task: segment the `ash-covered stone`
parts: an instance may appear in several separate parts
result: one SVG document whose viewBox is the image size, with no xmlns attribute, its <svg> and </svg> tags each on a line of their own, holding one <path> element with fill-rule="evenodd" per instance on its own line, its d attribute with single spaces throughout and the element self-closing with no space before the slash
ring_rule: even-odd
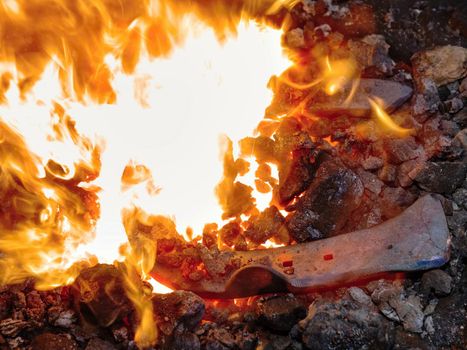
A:
<svg viewBox="0 0 467 350">
<path fill-rule="evenodd" d="M 422 310 L 422 306 L 420 302 L 420 298 L 417 296 L 411 295 L 406 298 L 402 295 L 399 295 L 399 297 L 395 297 L 388 300 L 388 304 L 395 310 L 399 318 L 402 322 L 404 329 L 411 332 L 420 333 L 423 331 L 423 326 L 424 314 Z"/>
<path fill-rule="evenodd" d="M 283 332 L 287 332 L 300 320 L 306 316 L 306 309 L 301 302 L 289 293 L 288 295 L 283 295 L 261 298 L 256 304 L 256 314 L 260 321 L 267 327 L 275 331 Z"/>
<path fill-rule="evenodd" d="M 439 269 L 435 269 L 424 273 L 421 280 L 423 290 L 428 291 L 433 290 L 437 296 L 444 296 L 450 294 L 452 287 L 452 277 L 445 272 Z"/>
</svg>

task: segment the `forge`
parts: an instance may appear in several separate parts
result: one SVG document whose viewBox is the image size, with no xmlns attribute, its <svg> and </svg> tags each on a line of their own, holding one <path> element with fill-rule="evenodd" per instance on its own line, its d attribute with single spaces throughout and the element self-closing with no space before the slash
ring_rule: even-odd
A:
<svg viewBox="0 0 467 350">
<path fill-rule="evenodd" d="M 275 350 L 385 348 L 458 349 L 467 347 L 467 236 L 467 60 L 466 5 L 457 1 L 289 0 L 95 0 L 5 0 L 0 5 L 0 350 L 110 350 L 114 349 Z"/>
</svg>

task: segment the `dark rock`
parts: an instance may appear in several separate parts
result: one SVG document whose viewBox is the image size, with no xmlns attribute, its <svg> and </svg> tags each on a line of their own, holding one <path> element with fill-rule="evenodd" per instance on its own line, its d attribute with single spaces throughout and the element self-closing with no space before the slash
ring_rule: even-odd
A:
<svg viewBox="0 0 467 350">
<path fill-rule="evenodd" d="M 310 184 L 317 169 L 325 158 L 325 154 L 319 151 L 316 155 L 311 149 L 306 149 L 306 148 L 293 151 L 291 160 L 285 164 L 280 166 L 279 177 L 278 195 L 280 205 L 287 205 L 294 197 L 306 190 Z"/>
<path fill-rule="evenodd" d="M 453 117 L 452 120 L 458 124 L 460 128 L 466 128 L 467 126 L 467 107 L 464 107 L 461 111 L 457 112 Z"/>
<path fill-rule="evenodd" d="M 325 235 L 336 234 L 343 228 L 352 211 L 356 209 L 360 204 L 363 193 L 363 186 L 357 175 L 352 171 L 344 166 L 340 160 L 332 160 L 324 163 L 318 170 L 315 178 L 310 186 L 298 201 L 296 211 L 287 216 L 287 226 L 291 235 L 298 241 L 302 241 L 310 239 L 310 230 L 317 229 Z"/>
<path fill-rule="evenodd" d="M 371 107 L 368 100 L 369 95 L 383 99 L 386 112 L 391 112 L 399 107 L 412 96 L 412 88 L 406 85 L 394 81 L 375 79 L 361 79 L 359 84 L 352 99 L 349 103 L 345 102 L 352 88 L 352 84 L 348 84 L 342 87 L 336 94 L 329 96 L 323 92 L 318 94 L 308 103 L 307 108 L 308 111 L 319 115 L 330 116 L 346 115 L 361 116 L 369 115 L 371 111 Z"/>
<path fill-rule="evenodd" d="M 210 328 L 208 329 L 207 334 L 202 337 L 201 344 L 202 348 L 208 350 L 221 350 L 234 348 L 236 344 L 236 340 L 230 329 L 231 328 L 227 329 L 221 326 L 217 326 L 216 324 L 212 324 Z"/>
<path fill-rule="evenodd" d="M 414 73 L 414 77 L 416 81 L 420 81 L 425 78 L 428 78 L 434 81 L 437 86 L 440 86 L 463 78 L 467 73 L 467 49 L 459 46 L 455 46 L 448 45 L 416 53 L 411 59 Z"/>
<path fill-rule="evenodd" d="M 391 57 L 408 62 L 411 56 L 416 52 L 439 45 L 445 45 L 449 44 L 463 46 L 467 46 L 467 36 L 459 35 L 458 28 L 462 27 L 463 20 L 465 12 L 465 5 L 463 1 L 438 0 L 422 1 L 390 0 L 368 0 L 373 6 L 378 27 L 377 32 L 383 34 L 391 47 L 390 52 Z"/>
<path fill-rule="evenodd" d="M 178 329 L 182 328 L 186 330 L 192 330 L 200 323 L 205 311 L 205 305 L 203 299 L 191 292 L 179 290 L 168 294 L 155 294 L 152 299 L 156 317 L 158 320 L 158 325 L 162 332 L 168 335 L 172 334 L 173 330 L 177 327 Z"/>
<path fill-rule="evenodd" d="M 442 296 L 450 294 L 452 287 L 452 277 L 442 270 L 436 269 L 437 270 L 432 270 L 424 273 L 421 280 L 422 285 L 422 289 L 426 291 L 434 290 L 435 294 L 439 296 Z"/>
<path fill-rule="evenodd" d="M 419 185 L 422 188 L 429 191 L 444 194 L 449 194 L 454 192 L 463 182 L 467 173 L 467 162 L 425 162 L 422 169 L 414 169 L 413 176 L 411 171 L 410 175 Z"/>
<path fill-rule="evenodd" d="M 77 350 L 78 346 L 76 342 L 68 335 L 62 334 L 44 333 L 37 336 L 32 340 L 31 345 L 32 350 Z"/>
<path fill-rule="evenodd" d="M 177 350 L 199 350 L 201 347 L 200 341 L 197 335 L 189 332 L 184 332 L 180 334 L 176 334 L 176 336 L 174 336 L 173 341 L 171 344 L 170 349 Z"/>
<path fill-rule="evenodd" d="M 263 298 L 258 301 L 256 305 L 256 313 L 260 321 L 266 326 L 274 331 L 287 332 L 300 320 L 306 316 L 306 308 L 294 296 L 289 294 L 290 295 L 283 295 Z"/>
<path fill-rule="evenodd" d="M 321 300 L 314 303 L 310 308 L 307 318 L 300 323 L 303 330 L 302 341 L 307 349 L 355 349 L 364 347 L 375 348 L 380 348 L 383 344 L 390 347 L 392 342 L 393 334 L 394 330 L 392 324 L 386 320 L 379 313 L 376 308 L 367 306 L 353 301 L 343 300 L 334 301 L 326 300 Z"/>
<path fill-rule="evenodd" d="M 283 336 L 275 334 L 264 334 L 264 336 L 260 338 L 261 344 L 261 349 L 268 350 L 288 350 L 293 349 L 292 344 L 293 342 L 291 338 L 287 336 Z"/>
<path fill-rule="evenodd" d="M 120 271 L 112 265 L 98 264 L 96 266 L 82 270 L 80 274 L 71 287 L 71 291 L 74 297 L 75 307 L 83 321 L 106 327 L 127 315 L 133 308 L 132 304 L 125 293 L 123 276 Z"/>
<path fill-rule="evenodd" d="M 438 304 L 433 314 L 432 313 L 433 325 L 436 336 L 432 338 L 433 344 L 435 349 L 450 348 L 464 348 L 467 341 L 467 336 L 465 327 L 465 323 L 467 318 L 467 311 L 465 307 L 465 302 L 467 299 L 467 288 L 459 288 L 459 291 L 448 296 L 440 299 Z M 465 270 L 460 277 L 459 286 L 467 286 L 467 270 Z"/>
<path fill-rule="evenodd" d="M 418 121 L 422 122 L 427 118 L 426 113 L 430 113 L 429 114 L 437 112 L 440 104 L 441 103 L 436 85 L 431 79 L 425 78 L 419 81 L 416 92 L 412 100 L 412 109 L 415 116 L 423 116 L 418 118 Z"/>
<path fill-rule="evenodd" d="M 467 227 L 467 211 L 465 210 L 456 210 L 458 211 L 454 211 L 452 216 L 448 217 L 447 218 L 448 226 L 454 233 L 455 234 L 461 231 L 464 231 Z"/>
<path fill-rule="evenodd" d="M 444 105 L 445 111 L 451 114 L 454 114 L 460 111 L 464 106 L 463 100 L 462 99 L 458 97 L 454 97 L 454 98 L 448 100 L 444 102 Z"/>
<path fill-rule="evenodd" d="M 117 350 L 117 347 L 115 346 L 111 343 L 98 338 L 92 338 L 88 343 L 85 349 L 86 350 Z"/>
<path fill-rule="evenodd" d="M 467 210 L 467 189 L 463 188 L 458 188 L 453 194 L 453 198 L 457 205 Z"/>
</svg>

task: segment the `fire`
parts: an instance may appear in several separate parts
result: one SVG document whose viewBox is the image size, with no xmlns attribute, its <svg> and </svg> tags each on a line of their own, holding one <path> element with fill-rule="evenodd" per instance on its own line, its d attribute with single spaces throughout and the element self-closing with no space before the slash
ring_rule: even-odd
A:
<svg viewBox="0 0 467 350">
<path fill-rule="evenodd" d="M 0 244 L 1 283 L 14 283 L 34 275 L 40 289 L 71 283 L 82 268 L 100 262 L 124 261 L 128 296 L 135 305 L 141 323 L 135 338 L 142 347 L 154 344 L 157 334 L 152 318 L 152 305 L 146 294 L 133 285 L 131 276 L 137 274 L 146 280 L 155 260 L 155 244 L 141 237 L 131 240 L 134 221 L 146 212 L 157 214 L 176 224 L 176 233 L 190 229 L 199 235 L 205 222 L 217 222 L 222 215 L 213 188 L 222 176 L 222 165 L 219 161 L 219 135 L 227 133 L 235 145 L 241 137 L 252 132 L 262 117 L 273 94 L 266 87 L 271 76 L 284 70 L 290 63 L 282 53 L 281 31 L 247 19 L 253 16 L 264 16 L 292 3 L 268 1 L 247 1 L 241 9 L 221 0 L 209 5 L 194 3 L 190 6 L 173 1 L 123 1 L 116 7 L 112 1 L 77 2 L 16 0 L 0 5 L 1 77 L 0 99 L 2 116 L 0 154 L 3 198 L 9 200 L 2 208 L 2 233 Z"/>
<path fill-rule="evenodd" d="M 254 151 L 236 150 L 239 140 L 254 131 L 270 137 L 278 120 L 261 120 L 272 96 L 267 83 L 291 65 L 281 46 L 282 29 L 273 28 L 271 16 L 296 4 L 297 0 L 193 1 L 187 2 L 172 0 L 115 1 L 11 0 L 0 4 L 0 177 L 2 200 L 0 211 L 0 252 L 1 284 L 18 282 L 34 276 L 38 287 L 44 289 L 72 283 L 83 267 L 102 262 L 120 261 L 128 297 L 134 304 L 140 323 L 135 339 L 141 348 L 154 344 L 157 334 L 149 292 L 134 285 L 135 275 L 147 281 L 156 259 L 155 235 L 168 236 L 185 233 L 188 238 L 201 234 L 205 223 L 222 224 L 222 220 L 247 216 L 267 208 L 273 200 L 270 194 L 278 178 L 276 164 L 252 161 Z M 358 70 L 353 58 L 333 59 L 324 55 L 318 58 L 322 73 L 309 82 L 296 82 L 283 73 L 277 80 L 299 90 L 320 89 L 329 95 L 337 94 L 345 85 L 353 84 L 346 103 L 351 100 L 358 84 Z M 392 121 L 375 101 L 370 100 L 376 116 L 389 129 L 397 133 L 408 132 Z M 305 108 L 306 99 L 290 113 Z M 240 208 L 236 201 L 238 197 L 246 199 Z M 270 246 L 286 243 L 286 236 L 283 241 L 266 244 Z"/>
<path fill-rule="evenodd" d="M 369 98 L 368 100 L 371 106 L 374 115 L 377 120 L 382 126 L 386 130 L 391 133 L 399 137 L 405 137 L 410 135 L 413 133 L 413 129 L 404 128 L 395 123 L 391 118 L 384 110 L 382 106 L 384 104 L 381 100 Z"/>
</svg>

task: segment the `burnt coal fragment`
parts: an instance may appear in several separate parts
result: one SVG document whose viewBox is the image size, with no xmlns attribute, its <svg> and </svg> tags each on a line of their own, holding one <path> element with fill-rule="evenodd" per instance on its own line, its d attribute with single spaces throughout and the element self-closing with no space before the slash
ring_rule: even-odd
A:
<svg viewBox="0 0 467 350">
<path fill-rule="evenodd" d="M 467 162 L 427 162 L 419 169 L 414 169 L 413 172 L 409 173 L 418 184 L 422 188 L 429 191 L 444 194 L 449 194 L 454 192 L 463 182 L 467 173 Z"/>
<path fill-rule="evenodd" d="M 164 334 L 171 335 L 175 329 L 192 331 L 196 327 L 203 317 L 205 310 L 205 305 L 203 299 L 191 292 L 178 290 L 168 294 L 157 294 L 153 295 L 152 299 L 155 315 L 158 320 L 159 327 Z"/>
<path fill-rule="evenodd" d="M 259 299 L 256 305 L 256 313 L 260 321 L 267 327 L 275 331 L 282 332 L 288 332 L 300 320 L 306 317 L 306 309 L 299 300 L 292 295 L 281 295 L 263 298 Z"/>
<path fill-rule="evenodd" d="M 362 183 L 358 176 L 344 165 L 340 160 L 331 160 L 324 163 L 318 170 L 315 178 L 310 186 L 299 199 L 296 206 L 296 210 L 287 216 L 287 226 L 292 237 L 299 242 L 315 239 L 312 237 L 322 238 L 317 234 L 316 230 L 322 233 L 324 237 L 331 235 L 340 233 L 352 211 L 356 209 L 360 203 L 364 188 Z"/>
<path fill-rule="evenodd" d="M 327 154 L 323 151 L 312 151 L 305 149 L 301 149 L 292 153 L 292 159 L 289 165 L 280 174 L 280 180 L 278 190 L 279 203 L 282 205 L 286 205 L 295 197 L 307 189 L 313 179 L 314 176 L 317 169 L 323 161 L 327 158 Z"/>
<path fill-rule="evenodd" d="M 108 327 L 116 321 L 128 315 L 133 309 L 131 301 L 128 298 L 124 289 L 124 281 L 121 273 L 114 265 L 100 264 L 90 268 L 84 269 L 71 287 L 71 292 L 74 298 L 75 308 L 84 322 L 99 325 L 103 327 Z"/>
</svg>

